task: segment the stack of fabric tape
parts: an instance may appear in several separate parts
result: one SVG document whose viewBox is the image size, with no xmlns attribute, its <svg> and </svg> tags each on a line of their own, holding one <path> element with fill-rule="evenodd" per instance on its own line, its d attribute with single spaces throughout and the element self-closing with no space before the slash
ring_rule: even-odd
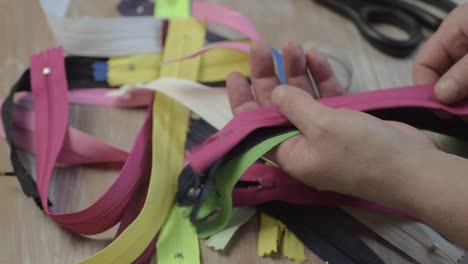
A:
<svg viewBox="0 0 468 264">
<path fill-rule="evenodd" d="M 334 263 L 383 263 L 382 259 L 345 225 L 346 211 L 419 262 L 428 263 L 455 263 L 464 252 L 450 243 L 429 228 L 413 220 L 404 225 L 388 224 L 384 230 L 377 228 L 371 216 L 340 207 L 355 207 L 388 213 L 384 216 L 391 221 L 400 215 L 411 218 L 411 212 L 404 212 L 338 193 L 318 191 L 293 179 L 278 168 L 262 161 L 262 155 L 285 140 L 300 133 L 274 108 L 265 108 L 232 117 L 223 82 L 229 72 L 237 71 L 249 76 L 249 42 L 261 38 L 250 20 L 238 12 L 216 4 L 197 2 L 181 8 L 187 17 L 165 20 L 148 16 L 81 20 L 64 17 L 67 7 L 42 3 L 49 25 L 57 40 L 63 46 L 49 49 L 31 56 L 30 66 L 17 81 L 2 105 L 3 135 L 9 143 L 14 171 L 25 194 L 33 199 L 50 219 L 69 231 L 84 235 L 99 234 L 120 223 L 114 239 L 107 247 L 80 263 L 149 263 L 153 257 L 160 263 L 200 263 L 199 237 L 215 250 L 222 251 L 240 227 L 260 211 L 258 252 L 261 257 L 276 251 L 297 262 L 305 262 L 304 245 L 324 260 Z M 324 104 L 367 112 L 381 118 L 401 121 L 422 129 L 444 134 L 462 140 L 467 140 L 468 127 L 459 116 L 468 114 L 468 103 L 451 106 L 441 105 L 432 98 L 432 87 L 420 86 L 409 89 L 403 87 L 321 99 Z M 123 164 L 120 174 L 108 190 L 95 202 L 84 210 L 68 213 L 54 211 L 54 201 L 48 198 L 55 163 L 78 165 L 113 163 Z M 122 108 L 147 107 L 146 119 L 129 153 L 68 125 L 68 103 Z M 124 0 L 118 8 L 125 15 L 150 15 L 154 5 L 148 1 Z M 234 41 L 205 30 L 208 23 L 224 26 L 244 35 L 244 40 Z M 35 153 L 35 168 L 26 167 L 19 158 L 18 148 Z M 279 80 L 285 82 L 280 53 L 273 49 Z M 442 119 L 431 113 L 434 109 L 451 113 L 454 118 Z M 35 108 L 26 108 L 14 102 L 31 100 Z M 155 13 L 167 8 L 162 0 Z"/>
</svg>

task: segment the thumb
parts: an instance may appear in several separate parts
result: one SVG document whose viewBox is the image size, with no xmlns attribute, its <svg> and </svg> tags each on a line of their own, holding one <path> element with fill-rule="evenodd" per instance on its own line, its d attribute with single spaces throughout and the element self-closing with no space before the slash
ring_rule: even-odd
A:
<svg viewBox="0 0 468 264">
<path fill-rule="evenodd" d="M 468 96 L 468 75 L 466 74 L 468 71 L 468 55 L 465 55 L 442 76 L 435 86 L 435 95 L 437 99 L 444 103 L 449 104 L 460 102 Z"/>
<path fill-rule="evenodd" d="M 317 127 L 315 124 L 319 123 L 326 116 L 330 114 L 332 109 L 317 102 L 312 96 L 312 95 L 301 89 L 293 86 L 282 85 L 277 87 L 273 90 L 272 99 L 273 103 L 277 106 L 282 114 L 306 136 L 315 131 Z"/>
</svg>

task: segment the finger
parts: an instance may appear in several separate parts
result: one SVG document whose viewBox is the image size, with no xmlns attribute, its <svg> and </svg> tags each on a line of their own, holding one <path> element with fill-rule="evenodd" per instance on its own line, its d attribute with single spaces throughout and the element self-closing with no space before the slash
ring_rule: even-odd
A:
<svg viewBox="0 0 468 264">
<path fill-rule="evenodd" d="M 254 93 L 256 99 L 261 107 L 268 106 L 272 104 L 271 99 L 271 93 L 274 88 L 280 84 L 276 76 L 271 49 L 271 48 L 262 42 L 258 41 L 253 43 L 251 47 L 251 55 L 250 57 L 251 69 L 252 89 Z"/>
<path fill-rule="evenodd" d="M 432 84 L 436 82 L 444 72 L 448 70 L 453 63 L 453 62 L 447 50 L 443 47 L 442 43 L 439 39 L 438 35 L 434 35 L 423 47 L 417 56 L 413 68 L 413 82 L 418 85 L 425 84 Z"/>
<path fill-rule="evenodd" d="M 292 86 L 278 86 L 273 92 L 272 96 L 274 104 L 279 107 L 280 112 L 307 137 L 316 134 L 318 127 L 316 124 L 322 121 L 324 117 L 329 117 L 333 110 L 315 101 L 311 95 L 303 90 Z"/>
<path fill-rule="evenodd" d="M 237 72 L 229 74 L 226 80 L 226 83 L 228 91 L 228 96 L 231 109 L 234 115 L 236 115 L 242 112 L 259 108 L 259 105 L 255 101 L 252 94 L 249 83 L 245 77 L 241 74 Z"/>
<path fill-rule="evenodd" d="M 455 9 L 444 21 L 432 38 L 426 43 L 416 58 L 413 70 L 413 79 L 416 84 L 425 84 L 434 83 L 459 60 L 466 54 L 468 53 L 468 39 L 465 27 L 461 21 L 464 21 L 466 16 L 466 11 L 463 9 Z"/>
<path fill-rule="evenodd" d="M 290 41 L 285 44 L 282 50 L 284 58 L 284 64 L 287 81 L 287 84 L 293 86 L 298 87 L 304 90 L 309 93 L 312 93 L 312 87 L 309 80 L 307 71 L 306 58 L 302 46 L 296 42 Z"/>
<path fill-rule="evenodd" d="M 435 89 L 435 95 L 442 103 L 450 104 L 459 102 L 464 99 L 468 96 L 468 55 L 466 55 L 458 61 L 455 65 L 446 72 L 436 84 Z"/>
<path fill-rule="evenodd" d="M 273 162 L 290 175 L 300 180 L 304 180 L 297 176 L 304 175 L 303 171 L 305 163 L 311 165 L 311 162 L 314 158 L 314 154 L 311 147 L 310 142 L 304 135 L 297 135 L 283 142 L 274 149 L 270 154 Z"/>
<path fill-rule="evenodd" d="M 332 68 L 327 59 L 316 50 L 315 49 L 311 49 L 307 51 L 306 56 L 307 64 L 320 92 L 321 97 L 326 97 L 340 95 L 345 93 L 344 89 L 339 82 Z"/>
</svg>

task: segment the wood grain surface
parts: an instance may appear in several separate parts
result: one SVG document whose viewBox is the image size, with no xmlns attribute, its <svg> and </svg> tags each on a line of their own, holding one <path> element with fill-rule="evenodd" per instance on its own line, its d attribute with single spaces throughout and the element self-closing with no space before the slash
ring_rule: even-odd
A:
<svg viewBox="0 0 468 264">
<path fill-rule="evenodd" d="M 411 68 L 413 56 L 407 59 L 395 59 L 380 53 L 363 40 L 352 23 L 309 0 L 212 0 L 240 11 L 251 19 L 265 40 L 275 47 L 280 47 L 286 40 L 296 40 L 336 57 L 352 67 L 353 73 L 350 88 L 350 92 L 411 84 Z M 0 263 L 72 263 L 92 255 L 107 245 L 115 229 L 97 237 L 89 238 L 78 236 L 60 228 L 47 218 L 36 206 L 33 201 L 25 197 L 14 177 L 0 177 Z M 28 59 L 31 54 L 56 45 L 38 1 L 24 0 L 0 0 L 0 34 L 2 38 L 0 46 L 0 96 L 5 96 L 21 72 L 28 67 Z M 97 199 L 110 185 L 118 174 L 117 168 L 94 167 L 56 168 L 51 191 L 51 197 L 59 211 L 74 211 L 85 207 Z M 70 125 L 92 134 L 124 149 L 129 150 L 143 121 L 144 109 L 130 110 L 108 109 L 93 107 L 71 106 L 70 117 Z M 226 252 L 222 254 L 213 251 L 201 243 L 203 263 L 289 263 L 289 261 L 278 257 L 262 258 L 258 257 L 256 251 L 258 220 L 253 219 L 241 229 Z M 74 17 L 92 17 L 117 16 L 116 6 L 119 0 L 74 0 L 68 14 Z M 376 238 L 370 231 L 353 222 L 357 231 L 369 245 L 379 253 L 387 263 L 410 263 L 409 259 L 390 246 Z M 5 142 L 0 140 L 0 171 L 12 171 L 8 156 L 9 152 Z M 307 263 L 324 263 L 307 250 Z M 24 154 L 25 160 L 33 164 L 31 156 Z M 342 71 L 340 75 L 344 81 L 348 77 Z"/>
</svg>

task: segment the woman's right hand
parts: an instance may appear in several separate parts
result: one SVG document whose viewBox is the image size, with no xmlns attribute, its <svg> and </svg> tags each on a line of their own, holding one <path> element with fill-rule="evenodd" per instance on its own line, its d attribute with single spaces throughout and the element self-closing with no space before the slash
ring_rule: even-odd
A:
<svg viewBox="0 0 468 264">
<path fill-rule="evenodd" d="M 468 4 L 463 4 L 450 13 L 433 36 L 428 41 L 419 53 L 416 59 L 413 70 L 413 79 L 415 84 L 435 84 L 435 96 L 442 102 L 448 104 L 456 103 L 468 97 Z"/>
</svg>

